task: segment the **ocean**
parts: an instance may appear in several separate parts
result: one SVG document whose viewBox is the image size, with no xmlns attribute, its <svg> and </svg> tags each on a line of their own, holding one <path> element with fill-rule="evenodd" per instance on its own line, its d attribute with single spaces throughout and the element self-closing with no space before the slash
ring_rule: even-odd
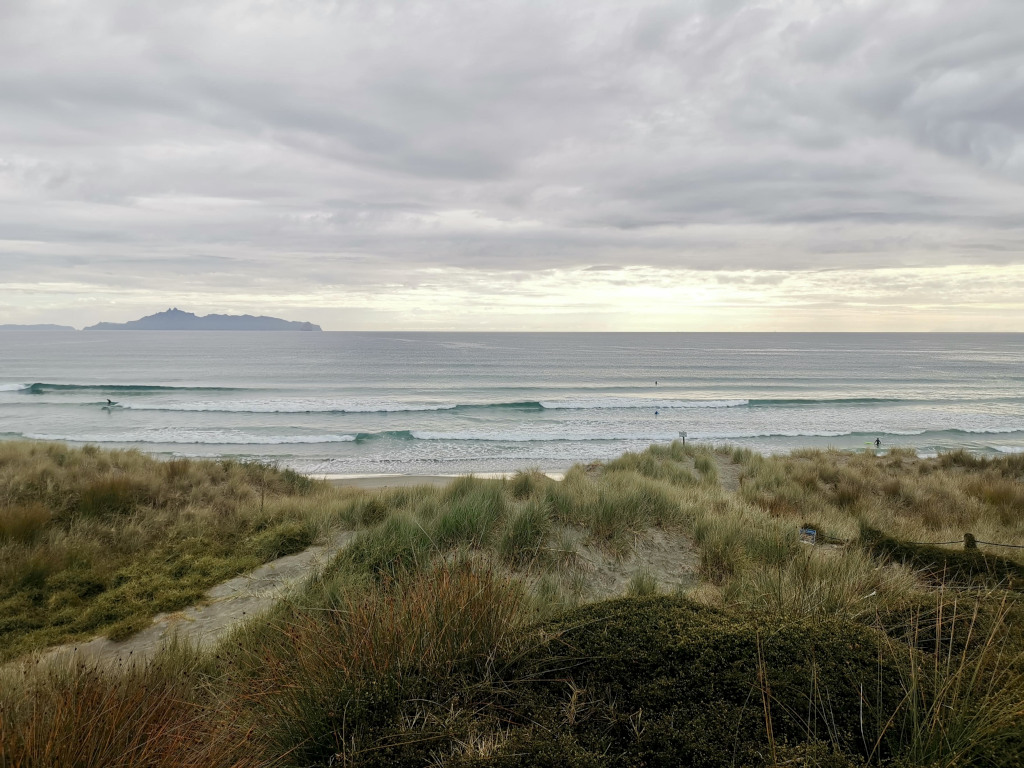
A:
<svg viewBox="0 0 1024 768">
<path fill-rule="evenodd" d="M 883 449 L 906 446 L 924 455 L 961 448 L 988 455 L 1024 452 L 1024 334 L 384 333 L 330 332 L 0 332 L 0 439 L 56 440 L 115 448 L 132 447 L 160 456 L 213 456 L 268 461 L 316 475 L 503 473 L 529 467 L 560 472 L 575 463 L 606 459 L 678 438 L 771 453 L 811 447 L 863 450 L 880 437 Z"/>
</svg>

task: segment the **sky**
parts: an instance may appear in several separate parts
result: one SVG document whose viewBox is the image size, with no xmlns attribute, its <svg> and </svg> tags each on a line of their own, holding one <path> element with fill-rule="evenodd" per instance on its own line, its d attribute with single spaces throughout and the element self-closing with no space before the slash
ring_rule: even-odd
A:
<svg viewBox="0 0 1024 768">
<path fill-rule="evenodd" d="M 432 0 L 428 2 L 302 0 L 0 0 L 0 323 L 125 321 L 175 306 L 198 313 L 265 314 L 319 323 L 325 330 L 662 331 L 1024 331 L 1024 3 L 1020 0 L 677 0 L 673 2 L 582 0 Z"/>
</svg>

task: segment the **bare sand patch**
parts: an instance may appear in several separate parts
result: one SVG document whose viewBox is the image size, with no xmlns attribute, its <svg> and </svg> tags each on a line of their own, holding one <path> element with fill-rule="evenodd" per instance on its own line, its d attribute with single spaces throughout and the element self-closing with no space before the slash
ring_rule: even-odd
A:
<svg viewBox="0 0 1024 768">
<path fill-rule="evenodd" d="M 633 549 L 625 557 L 618 557 L 587 538 L 584 531 L 577 529 L 564 529 L 564 535 L 575 542 L 579 563 L 586 573 L 585 589 L 581 597 L 588 602 L 624 595 L 633 578 L 640 574 L 647 574 L 656 581 L 659 591 L 685 590 L 696 585 L 699 555 L 692 541 L 684 533 L 653 528 L 637 535 Z"/>
</svg>

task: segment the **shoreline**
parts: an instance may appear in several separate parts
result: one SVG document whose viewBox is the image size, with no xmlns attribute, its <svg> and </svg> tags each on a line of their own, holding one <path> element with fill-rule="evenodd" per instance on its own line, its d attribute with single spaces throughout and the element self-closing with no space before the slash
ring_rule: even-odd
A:
<svg viewBox="0 0 1024 768">
<path fill-rule="evenodd" d="M 470 475 L 483 479 L 508 479 L 514 476 L 516 472 L 484 472 L 482 473 L 440 474 L 421 475 L 417 474 L 386 474 L 364 475 L 329 474 L 310 474 L 311 478 L 326 481 L 335 487 L 346 487 L 372 490 L 396 487 L 412 487 L 426 485 L 442 487 L 460 477 Z M 556 481 L 560 481 L 565 477 L 563 472 L 542 472 L 547 477 Z"/>
</svg>

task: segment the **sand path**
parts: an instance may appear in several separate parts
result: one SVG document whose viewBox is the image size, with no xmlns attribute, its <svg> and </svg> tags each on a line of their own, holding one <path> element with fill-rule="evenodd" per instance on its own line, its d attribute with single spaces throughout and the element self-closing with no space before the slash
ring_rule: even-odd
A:
<svg viewBox="0 0 1024 768">
<path fill-rule="evenodd" d="M 266 611 L 296 586 L 325 564 L 353 538 L 354 531 L 337 531 L 330 536 L 327 542 L 267 563 L 252 571 L 216 585 L 207 592 L 202 603 L 173 613 L 156 615 L 149 627 L 122 641 L 116 642 L 104 637 L 97 637 L 89 641 L 53 647 L 43 653 L 41 659 L 47 661 L 71 658 L 89 663 L 98 662 L 122 663 L 148 660 L 173 637 L 206 648 L 222 638 L 238 623 Z"/>
<path fill-rule="evenodd" d="M 736 493 L 740 490 L 740 478 L 742 471 L 742 467 L 734 463 L 728 458 L 717 453 L 717 452 L 712 455 L 717 466 L 717 472 L 720 484 L 724 491 Z"/>
</svg>

